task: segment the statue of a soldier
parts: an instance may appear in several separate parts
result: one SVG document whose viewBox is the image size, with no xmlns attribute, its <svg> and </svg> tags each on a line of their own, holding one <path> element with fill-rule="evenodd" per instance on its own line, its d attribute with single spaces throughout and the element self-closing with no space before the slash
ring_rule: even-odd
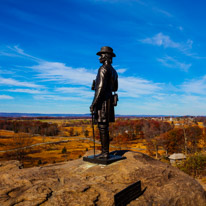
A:
<svg viewBox="0 0 206 206">
<path fill-rule="evenodd" d="M 102 149 L 102 150 L 101 154 L 96 157 L 99 159 L 108 159 L 109 157 L 109 144 L 110 140 L 109 135 L 109 122 L 115 122 L 114 108 L 117 104 L 118 99 L 117 94 L 113 94 L 114 91 L 115 93 L 118 89 L 118 76 L 116 71 L 112 66 L 112 58 L 116 56 L 113 52 L 113 48 L 105 46 L 100 49 L 102 50 L 96 54 L 100 56 L 99 60 L 103 65 L 99 68 L 98 73 L 96 79 L 93 83 L 93 90 L 95 90 L 95 93 L 93 101 L 90 107 L 90 111 L 94 114 L 94 119 L 95 123 L 98 123 L 98 126 L 99 130 Z"/>
</svg>

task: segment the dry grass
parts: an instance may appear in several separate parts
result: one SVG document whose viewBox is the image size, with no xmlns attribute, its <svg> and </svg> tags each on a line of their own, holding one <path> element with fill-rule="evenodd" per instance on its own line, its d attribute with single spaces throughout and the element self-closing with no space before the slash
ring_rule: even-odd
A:
<svg viewBox="0 0 206 206">
<path fill-rule="evenodd" d="M 63 127 L 62 126 L 61 131 L 63 135 L 64 136 L 68 136 L 69 138 L 70 134 L 69 131 L 72 127 L 74 131 L 74 133 L 75 137 L 76 135 L 75 135 L 77 131 L 79 135 L 77 135 L 77 137 L 83 137 L 85 136 L 84 131 L 87 130 L 88 130 L 89 134 L 89 137 L 92 137 L 92 130 L 91 125 L 86 125 L 82 126 L 76 127 L 78 126 L 71 127 L 73 126 L 69 127 Z"/>
<path fill-rule="evenodd" d="M 78 123 L 79 120 L 68 120 L 50 119 L 42 120 L 40 121 L 44 122 L 57 123 L 61 130 L 59 136 L 51 137 L 38 135 L 29 137 L 32 138 L 31 144 L 43 143 L 50 142 L 55 142 L 51 144 L 46 144 L 39 146 L 35 146 L 25 151 L 26 153 L 25 158 L 21 161 L 23 161 L 25 167 L 38 166 L 41 159 L 41 163 L 46 164 L 50 163 L 66 161 L 79 158 L 88 150 L 93 150 L 93 142 L 88 140 L 82 140 L 79 138 L 84 137 L 84 131 L 87 130 L 89 131 L 89 137 L 92 138 L 92 130 L 91 125 L 87 124 L 80 126 L 76 126 L 72 127 L 74 129 L 74 134 L 79 133 L 79 136 L 69 137 L 69 130 L 72 128 L 70 127 L 62 127 L 62 124 L 74 122 Z M 123 148 L 127 148 L 134 151 L 139 151 L 140 148 L 142 152 L 148 154 L 147 152 L 146 143 L 142 140 L 135 140 L 130 142 L 124 143 L 116 143 L 110 142 L 114 147 L 110 147 L 110 151 L 111 151 Z M 14 144 L 14 138 L 18 135 L 11 131 L 0 130 L 0 136 L 3 138 L 0 138 L 0 151 L 5 150 L 17 148 L 17 145 Z M 15 152 L 10 152 L 11 154 L 0 153 L 0 160 L 5 160 L 15 158 Z M 62 143 L 54 143 L 63 140 L 67 140 L 70 142 Z M 65 146 L 67 153 L 62 155 L 62 150 Z M 160 149 L 158 154 L 164 154 L 164 151 Z M 100 145 L 96 143 L 96 149 L 100 149 Z M 28 133 L 23 135 L 29 135 Z"/>
<path fill-rule="evenodd" d="M 9 137 L 10 137 L 15 133 L 12 131 L 4 130 L 0 130 L 0 136 Z"/>
<path fill-rule="evenodd" d="M 38 166 L 40 159 L 42 164 L 47 164 L 57 162 L 67 161 L 69 160 L 76 159 L 84 155 L 87 150 L 93 150 L 93 142 L 88 140 L 81 140 L 77 137 L 84 137 L 83 131 L 88 130 L 89 132 L 89 137 L 93 136 L 92 135 L 92 130 L 91 125 L 84 125 L 82 130 L 82 127 L 73 127 L 75 134 L 75 130 L 79 132 L 79 136 L 72 137 L 68 137 L 61 138 L 58 136 L 53 137 L 39 136 L 35 136 L 31 137 L 32 139 L 32 144 L 47 142 L 54 142 L 54 143 L 37 146 L 33 147 L 26 151 L 25 157 L 23 161 L 25 167 L 29 167 Z M 13 145 L 14 137 L 19 134 L 9 131 L 1 131 L 0 129 L 0 134 L 5 137 L 0 139 L 0 150 L 5 150 L 17 148 L 17 147 L 14 143 Z M 147 153 L 145 143 L 137 140 L 128 143 L 118 144 L 114 144 L 115 147 L 110 147 L 110 151 L 111 151 L 127 147 L 132 150 L 136 151 L 139 149 L 144 149 L 140 151 L 146 153 Z M 3 160 L 15 158 L 15 152 L 11 152 L 11 155 L 4 155 L 4 153 L 0 153 L 0 159 Z M 64 134 L 68 134 L 69 136 L 69 132 L 68 132 L 71 127 L 62 127 Z M 70 140 L 66 143 L 55 143 L 62 140 Z M 65 146 L 67 153 L 62 155 L 62 150 Z M 96 143 L 96 149 L 100 149 L 100 145 Z M 61 122 L 55 121 L 56 124 Z M 54 123 L 54 120 L 51 121 Z"/>
<path fill-rule="evenodd" d="M 81 140 L 77 137 L 63 138 L 57 136 L 53 137 L 33 136 L 33 138 L 30 134 L 30 139 L 31 137 L 32 139 L 31 145 L 38 143 L 49 142 L 54 142 L 51 144 L 46 144 L 39 146 L 35 146 L 28 149 L 23 150 L 26 154 L 22 161 L 25 167 L 29 167 L 38 166 L 40 159 L 42 164 L 48 164 L 50 163 L 66 161 L 79 158 L 83 155 L 84 155 L 87 150 L 89 150 L 93 149 L 93 144 L 91 141 L 87 140 Z M 14 140 L 16 140 L 18 136 L 19 135 L 29 135 L 29 134 L 23 133 L 19 133 L 15 134 L 14 132 L 0 130 L 0 133 L 2 138 L 0 138 L 0 149 L 1 151 L 6 150 L 17 148 L 18 148 L 17 143 L 16 145 Z M 16 151 L 11 151 L 13 152 L 0 153 L 0 160 L 4 160 L 15 159 L 17 158 Z M 65 147 L 67 151 L 66 154 L 62 154 L 62 149 Z M 69 141 L 65 143 L 63 142 L 57 143 L 57 142 L 63 140 L 67 140 Z M 97 146 L 101 146 L 99 145 L 97 144 Z"/>
<path fill-rule="evenodd" d="M 66 143 L 57 143 L 40 146 L 36 147 L 36 148 L 38 152 L 32 153 L 32 152 L 27 156 L 35 160 L 34 165 L 35 163 L 37 166 L 40 159 L 43 164 L 66 161 L 75 159 L 79 158 L 84 155 L 87 150 L 91 150 L 93 145 L 92 143 L 87 140 L 82 141 L 76 140 L 72 140 Z M 65 147 L 67 151 L 64 155 L 62 152 L 62 151 L 64 147 Z"/>
</svg>

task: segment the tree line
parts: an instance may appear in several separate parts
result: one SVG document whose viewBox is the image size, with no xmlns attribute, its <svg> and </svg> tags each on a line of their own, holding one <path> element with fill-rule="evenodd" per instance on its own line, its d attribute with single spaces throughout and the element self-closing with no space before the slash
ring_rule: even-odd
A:
<svg viewBox="0 0 206 206">
<path fill-rule="evenodd" d="M 33 134 L 39 134 L 43 136 L 54 136 L 58 135 L 59 131 L 58 125 L 54 123 L 50 123 L 38 121 L 32 121 L 26 120 L 22 121 L 14 120 L 0 120 L 0 129 L 6 130 L 10 130 L 16 132 L 14 133 L 23 132 Z"/>
<path fill-rule="evenodd" d="M 190 154 L 201 151 L 204 145 L 206 145 L 206 138 L 204 130 L 196 125 L 181 125 L 176 129 L 173 124 L 166 122 L 151 119 L 147 119 L 133 120 L 129 119 L 125 120 L 121 119 L 117 119 L 116 122 L 110 125 L 110 136 L 113 141 L 119 143 L 126 143 L 127 141 L 138 140 L 145 140 L 147 149 L 150 154 L 158 156 L 158 151 L 160 146 L 164 150 L 166 155 L 171 154 L 175 152 L 183 152 L 187 154 Z M 98 136 L 98 131 L 96 131 L 96 136 Z"/>
</svg>

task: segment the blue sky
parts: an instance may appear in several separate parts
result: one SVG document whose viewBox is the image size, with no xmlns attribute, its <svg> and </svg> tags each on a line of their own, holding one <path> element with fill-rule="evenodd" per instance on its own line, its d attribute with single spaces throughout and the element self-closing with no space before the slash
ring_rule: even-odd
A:
<svg viewBox="0 0 206 206">
<path fill-rule="evenodd" d="M 113 59 L 113 64 L 119 75 L 119 100 L 116 114 L 185 115 L 206 115 L 206 47 L 205 2 L 201 1 L 147 0 L 61 0 L 0 0 L 0 108 L 0 112 L 56 113 L 89 113 L 89 107 L 92 101 L 94 93 L 90 90 L 92 81 L 95 77 L 100 64 L 96 55 L 102 46 L 112 46 L 117 57 Z"/>
</svg>

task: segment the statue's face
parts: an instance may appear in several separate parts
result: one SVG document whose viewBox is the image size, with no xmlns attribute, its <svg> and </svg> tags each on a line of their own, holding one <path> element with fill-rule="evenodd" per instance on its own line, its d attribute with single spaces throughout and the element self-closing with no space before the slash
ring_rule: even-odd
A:
<svg viewBox="0 0 206 206">
<path fill-rule="evenodd" d="M 101 56 L 99 58 L 100 63 L 103 63 L 104 65 L 105 61 L 107 61 L 111 63 L 112 63 L 112 57 L 111 57 L 107 54 L 101 54 Z"/>
<path fill-rule="evenodd" d="M 99 58 L 100 63 L 104 63 L 106 60 L 106 55 L 105 54 L 101 54 L 101 56 Z"/>
</svg>

